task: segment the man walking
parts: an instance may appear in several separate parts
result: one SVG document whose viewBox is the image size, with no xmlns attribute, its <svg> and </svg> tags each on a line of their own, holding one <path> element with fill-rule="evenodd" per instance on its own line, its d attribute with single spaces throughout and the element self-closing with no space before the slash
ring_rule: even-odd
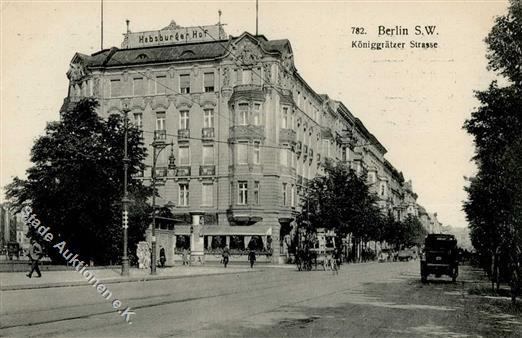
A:
<svg viewBox="0 0 522 338">
<path fill-rule="evenodd" d="M 229 258 L 230 254 L 228 246 L 225 246 L 225 249 L 224 247 L 222 255 L 224 267 L 226 268 L 229 261 Z"/>
<path fill-rule="evenodd" d="M 254 264 L 256 260 L 256 254 L 254 250 L 251 250 L 249 253 L 248 257 L 249 259 L 251 268 L 253 268 Z"/>
<path fill-rule="evenodd" d="M 43 251 L 39 243 L 38 243 L 33 239 L 31 239 L 31 246 L 29 252 L 29 257 L 31 261 L 31 270 L 26 276 L 30 278 L 32 277 L 32 273 L 35 272 L 39 275 L 36 276 L 39 278 L 41 277 L 41 273 L 39 267 L 39 261 L 43 255 Z"/>
</svg>

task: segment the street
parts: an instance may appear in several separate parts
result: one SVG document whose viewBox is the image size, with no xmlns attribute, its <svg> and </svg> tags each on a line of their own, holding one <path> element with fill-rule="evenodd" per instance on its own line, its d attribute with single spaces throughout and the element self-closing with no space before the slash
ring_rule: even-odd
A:
<svg viewBox="0 0 522 338">
<path fill-rule="evenodd" d="M 418 261 L 399 263 L 375 263 L 343 265 L 339 275 L 321 271 L 297 272 L 293 266 L 271 267 L 256 266 L 252 271 L 210 276 L 197 276 L 179 279 L 109 284 L 110 291 L 136 314 L 130 316 L 131 325 L 112 308 L 111 302 L 99 296 L 94 288 L 87 286 L 61 287 L 26 290 L 2 291 L 1 306 L 2 326 L 0 336 L 14 336 L 109 337 L 114 336 L 167 337 L 171 336 L 194 337 L 377 337 L 404 337 L 439 336 L 443 337 L 484 336 L 518 336 L 522 334 L 520 318 L 499 314 L 481 298 L 469 295 L 467 289 L 473 285 L 480 274 L 467 267 L 462 267 L 458 282 L 454 284 L 448 279 L 432 280 L 427 284 L 420 283 Z"/>
</svg>

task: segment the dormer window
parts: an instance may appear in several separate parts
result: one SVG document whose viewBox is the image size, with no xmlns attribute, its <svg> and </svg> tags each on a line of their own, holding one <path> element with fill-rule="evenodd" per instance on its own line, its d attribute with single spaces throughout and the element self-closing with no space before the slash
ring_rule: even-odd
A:
<svg viewBox="0 0 522 338">
<path fill-rule="evenodd" d="M 191 50 L 186 50 L 182 52 L 180 56 L 181 57 L 188 57 L 193 56 L 196 54 Z"/>
<path fill-rule="evenodd" d="M 139 54 L 136 58 L 138 60 L 144 60 L 148 59 L 148 56 L 146 54 L 142 53 L 143 54 Z"/>
</svg>

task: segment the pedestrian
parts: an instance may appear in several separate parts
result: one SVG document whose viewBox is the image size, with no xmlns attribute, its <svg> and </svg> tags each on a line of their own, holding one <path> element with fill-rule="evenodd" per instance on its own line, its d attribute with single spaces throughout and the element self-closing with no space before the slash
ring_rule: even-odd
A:
<svg viewBox="0 0 522 338">
<path fill-rule="evenodd" d="M 42 257 L 43 255 L 43 251 L 39 243 L 38 243 L 33 239 L 31 239 L 31 246 L 29 252 L 29 257 L 31 261 L 31 269 L 30 271 L 26 276 L 30 278 L 32 277 L 32 273 L 35 272 L 39 275 L 36 276 L 39 278 L 41 277 L 41 272 L 39 268 L 39 261 Z"/>
<path fill-rule="evenodd" d="M 161 245 L 160 250 L 160 254 L 159 252 L 160 258 L 160 264 L 163 269 L 165 267 L 166 257 L 165 250 Z"/>
<path fill-rule="evenodd" d="M 254 250 L 252 250 L 249 252 L 248 259 L 249 259 L 251 268 L 253 268 L 254 264 L 256 260 L 256 255 Z"/>
<path fill-rule="evenodd" d="M 225 246 L 225 249 L 224 247 L 222 255 L 224 267 L 226 268 L 229 261 L 230 252 L 228 246 Z"/>
<path fill-rule="evenodd" d="M 188 261 L 187 256 L 188 258 L 188 252 L 186 248 L 184 250 L 183 248 L 182 257 L 183 265 L 188 265 Z"/>
</svg>

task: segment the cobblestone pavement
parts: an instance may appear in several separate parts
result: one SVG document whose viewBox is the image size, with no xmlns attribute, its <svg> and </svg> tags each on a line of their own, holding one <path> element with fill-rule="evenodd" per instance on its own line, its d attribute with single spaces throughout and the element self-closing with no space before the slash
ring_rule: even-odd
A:
<svg viewBox="0 0 522 338">
<path fill-rule="evenodd" d="M 99 296 L 94 288 L 89 286 L 58 287 L 41 289 L 2 291 L 1 323 L 0 336 L 62 336 L 111 337 L 115 336 L 164 337 L 177 336 L 192 337 L 462 337 L 521 336 L 522 319 L 516 315 L 509 315 L 499 311 L 496 304 L 510 302 L 505 298 L 493 299 L 468 295 L 467 289 L 477 284 L 482 275 L 463 266 L 457 284 L 443 279 L 425 285 L 420 283 L 418 262 L 400 263 L 376 263 L 344 265 L 338 275 L 322 271 L 300 272 L 290 269 L 278 269 L 267 266 L 255 267 L 251 273 L 236 272 L 227 274 L 196 276 L 178 279 L 126 282 L 107 285 L 114 296 L 134 311 L 129 324 L 113 309 L 110 302 Z"/>
</svg>

